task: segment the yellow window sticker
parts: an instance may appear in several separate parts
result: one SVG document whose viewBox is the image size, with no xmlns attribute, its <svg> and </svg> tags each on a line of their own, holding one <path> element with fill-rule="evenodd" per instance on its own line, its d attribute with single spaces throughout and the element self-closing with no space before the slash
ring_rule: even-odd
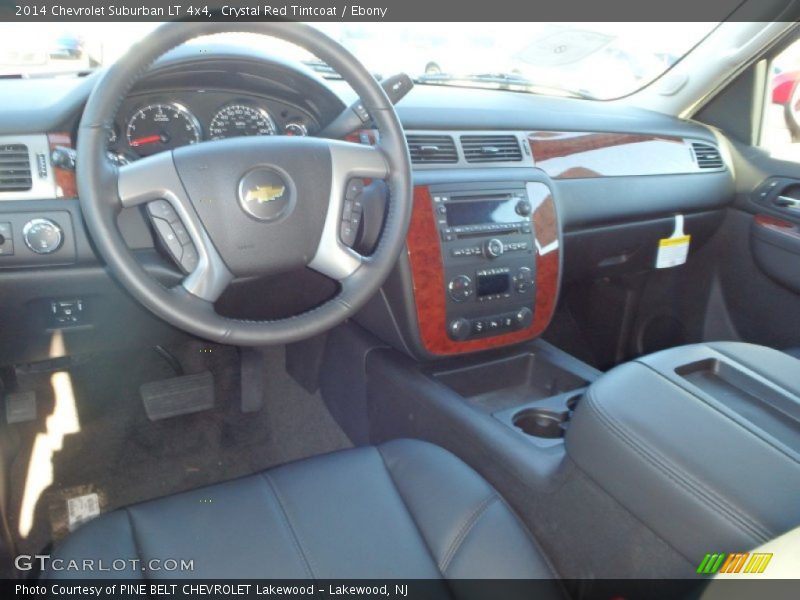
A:
<svg viewBox="0 0 800 600">
<path fill-rule="evenodd" d="M 691 236 L 684 233 L 684 219 L 683 215 L 676 215 L 675 220 L 675 227 L 673 233 L 669 238 L 663 238 L 659 240 L 656 262 L 656 269 L 670 268 L 684 264 L 688 258 Z"/>
</svg>

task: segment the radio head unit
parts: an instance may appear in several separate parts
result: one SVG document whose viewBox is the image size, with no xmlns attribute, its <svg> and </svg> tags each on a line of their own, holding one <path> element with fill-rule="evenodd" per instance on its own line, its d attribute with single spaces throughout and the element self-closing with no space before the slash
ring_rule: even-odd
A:
<svg viewBox="0 0 800 600">
<path fill-rule="evenodd" d="M 491 192 L 442 192 L 434 195 L 433 200 L 437 208 L 439 225 L 443 240 L 450 241 L 460 236 L 478 233 L 506 232 L 530 228 L 531 205 L 524 188 L 514 190 L 506 190 Z"/>
</svg>

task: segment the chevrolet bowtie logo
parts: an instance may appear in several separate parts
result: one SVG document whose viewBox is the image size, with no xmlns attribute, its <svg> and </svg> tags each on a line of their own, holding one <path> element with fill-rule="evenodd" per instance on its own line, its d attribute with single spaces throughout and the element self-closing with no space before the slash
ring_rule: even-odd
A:
<svg viewBox="0 0 800 600">
<path fill-rule="evenodd" d="M 248 190 L 245 196 L 245 202 L 257 202 L 260 204 L 268 203 L 283 196 L 285 190 L 285 186 L 279 186 L 265 185 L 263 186 L 258 186 L 252 189 Z"/>
</svg>

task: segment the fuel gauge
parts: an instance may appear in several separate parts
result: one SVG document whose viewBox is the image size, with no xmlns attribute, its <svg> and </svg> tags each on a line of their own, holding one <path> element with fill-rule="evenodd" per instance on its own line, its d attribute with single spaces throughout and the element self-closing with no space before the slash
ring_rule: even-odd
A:
<svg viewBox="0 0 800 600">
<path fill-rule="evenodd" d="M 300 121 L 290 121 L 285 125 L 284 130 L 284 135 L 291 136 L 308 136 L 308 131 L 306 125 Z"/>
</svg>

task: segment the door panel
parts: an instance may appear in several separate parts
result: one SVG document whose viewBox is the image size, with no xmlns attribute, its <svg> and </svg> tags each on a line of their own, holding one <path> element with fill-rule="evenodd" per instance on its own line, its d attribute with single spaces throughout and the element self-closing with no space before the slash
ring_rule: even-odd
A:
<svg viewBox="0 0 800 600">
<path fill-rule="evenodd" d="M 800 293 L 800 225 L 764 214 L 759 214 L 754 217 L 752 232 L 752 248 L 758 266 L 768 275 L 794 292 Z"/>
<path fill-rule="evenodd" d="M 784 349 L 800 345 L 800 164 L 770 157 L 766 151 L 736 143 L 732 153 L 737 180 L 737 195 L 731 216 L 724 225 L 727 242 L 721 245 L 719 273 L 726 306 L 736 329 L 744 340 Z"/>
</svg>

